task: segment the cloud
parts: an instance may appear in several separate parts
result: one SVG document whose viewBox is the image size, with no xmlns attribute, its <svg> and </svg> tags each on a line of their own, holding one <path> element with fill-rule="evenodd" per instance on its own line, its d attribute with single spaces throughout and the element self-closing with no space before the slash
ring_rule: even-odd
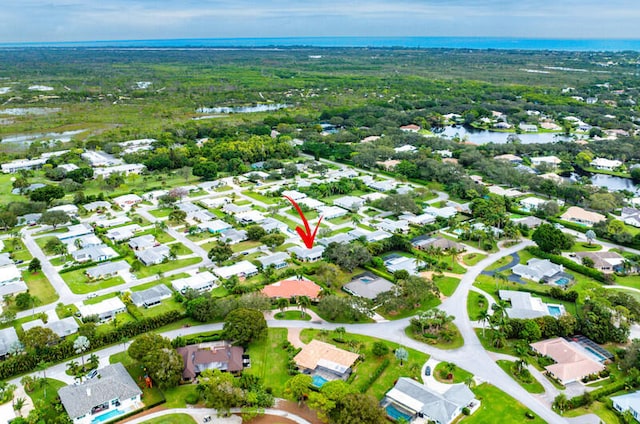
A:
<svg viewBox="0 0 640 424">
<path fill-rule="evenodd" d="M 591 0 L 453 0 L 358 0 L 354 1 L 320 0 L 305 2 L 294 0 L 171 0 L 22 0 L 3 7 L 0 12 L 0 39 L 7 42 L 24 41 L 70 41 L 74 40 L 237 37 L 353 36 L 475 36 L 567 38 L 637 38 L 637 20 L 640 16 L 640 4 L 635 0 L 610 0 L 606 2 Z"/>
</svg>

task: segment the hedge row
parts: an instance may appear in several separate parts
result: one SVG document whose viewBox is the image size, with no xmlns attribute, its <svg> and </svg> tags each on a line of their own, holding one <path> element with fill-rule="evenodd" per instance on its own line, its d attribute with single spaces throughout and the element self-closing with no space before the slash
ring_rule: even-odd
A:
<svg viewBox="0 0 640 424">
<path fill-rule="evenodd" d="M 548 253 L 543 251 L 539 248 L 534 246 L 526 247 L 526 250 L 533 255 L 545 259 L 547 259 L 556 264 L 562 265 L 571 270 L 592 278 L 603 283 L 609 283 L 615 276 L 608 277 L 603 273 L 595 269 L 584 266 L 562 256 Z"/>
<path fill-rule="evenodd" d="M 58 363 L 77 355 L 73 347 L 73 339 L 67 339 L 57 345 L 44 347 L 32 352 L 12 356 L 0 362 L 0 380 L 33 371 L 41 363 Z M 91 351 L 129 339 L 143 333 L 154 330 L 179 320 L 185 317 L 183 313 L 176 311 L 170 311 L 160 315 L 136 321 L 131 321 L 106 333 L 90 337 L 90 345 Z"/>
<path fill-rule="evenodd" d="M 385 370 L 389 366 L 390 362 L 388 358 L 385 358 L 382 363 L 378 366 L 370 376 L 368 380 L 367 379 L 365 383 L 360 389 L 360 393 L 365 393 L 375 382 Z"/>
<path fill-rule="evenodd" d="M 622 390 L 626 387 L 625 381 L 619 381 L 607 385 L 590 392 L 585 396 L 585 394 L 573 397 L 569 401 L 569 408 L 572 409 L 578 408 L 586 405 L 595 400 L 598 400 L 604 397 L 612 394 Z"/>
</svg>

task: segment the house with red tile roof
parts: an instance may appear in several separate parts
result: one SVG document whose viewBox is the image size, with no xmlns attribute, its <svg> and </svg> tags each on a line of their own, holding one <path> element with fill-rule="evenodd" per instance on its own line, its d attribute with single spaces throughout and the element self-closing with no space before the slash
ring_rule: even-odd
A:
<svg viewBox="0 0 640 424">
<path fill-rule="evenodd" d="M 321 287 L 312 281 L 302 278 L 304 279 L 287 279 L 266 286 L 262 289 L 262 293 L 266 296 L 272 298 L 286 298 L 288 299 L 296 297 L 305 296 L 312 300 L 317 300 L 322 289 Z"/>
</svg>

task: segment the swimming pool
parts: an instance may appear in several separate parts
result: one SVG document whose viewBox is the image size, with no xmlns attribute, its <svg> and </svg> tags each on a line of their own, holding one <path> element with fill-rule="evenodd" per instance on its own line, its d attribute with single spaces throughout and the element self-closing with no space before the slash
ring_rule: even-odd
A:
<svg viewBox="0 0 640 424">
<path fill-rule="evenodd" d="M 313 386 L 318 387 L 316 388 L 321 388 L 324 384 L 328 382 L 328 380 L 319 375 L 314 375 L 312 378 L 312 382 Z"/>
<path fill-rule="evenodd" d="M 124 414 L 124 411 L 122 411 L 118 409 L 114 409 L 104 414 L 100 415 L 96 417 L 92 420 L 92 423 L 99 423 L 107 421 L 112 419 L 119 415 Z"/>
<path fill-rule="evenodd" d="M 562 310 L 560 306 L 554 305 L 547 305 L 547 309 L 548 309 L 550 315 L 554 317 L 558 317 L 562 315 Z"/>
<path fill-rule="evenodd" d="M 569 283 L 569 279 L 563 277 L 555 281 L 555 284 L 561 286 L 565 286 Z"/>
<path fill-rule="evenodd" d="M 385 408 L 385 409 L 388 416 L 395 421 L 397 421 L 403 418 L 406 422 L 410 422 L 412 416 L 406 414 L 397 409 L 394 405 L 390 404 Z"/>
<path fill-rule="evenodd" d="M 583 346 L 585 345 L 581 346 L 591 354 L 597 358 L 599 362 L 604 362 L 608 359 L 607 358 L 600 354 L 600 353 L 593 349 L 588 346 Z"/>
</svg>

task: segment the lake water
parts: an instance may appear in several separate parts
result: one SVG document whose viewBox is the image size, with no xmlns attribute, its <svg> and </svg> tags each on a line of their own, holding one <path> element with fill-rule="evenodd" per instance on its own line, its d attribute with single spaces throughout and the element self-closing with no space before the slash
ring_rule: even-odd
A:
<svg viewBox="0 0 640 424">
<path fill-rule="evenodd" d="M 588 176 L 594 186 L 607 188 L 608 190 L 613 191 L 627 190 L 633 192 L 640 192 L 640 186 L 633 183 L 631 179 L 602 174 L 594 174 L 586 172 L 572 172 L 568 178 L 569 181 L 577 181 L 582 176 Z"/>
<path fill-rule="evenodd" d="M 285 104 L 259 104 L 261 105 L 251 106 L 225 107 L 218 107 L 208 108 L 204 107 L 196 109 L 198 113 L 211 113 L 218 114 L 222 113 L 226 114 L 235 113 L 250 113 L 259 112 L 274 111 L 285 108 L 290 107 Z"/>
<path fill-rule="evenodd" d="M 31 108 L 14 108 L 0 109 L 0 115 L 22 116 L 27 115 L 44 115 L 59 112 L 61 108 L 52 108 L 36 107 Z"/>
<path fill-rule="evenodd" d="M 80 130 L 77 130 L 61 132 L 39 133 L 31 134 L 22 134 L 7 136 L 5 136 L 0 139 L 2 143 L 14 143 L 21 144 L 30 143 L 37 140 L 59 141 L 63 142 L 67 142 L 71 141 L 72 137 L 87 130 L 84 129 Z"/>
<path fill-rule="evenodd" d="M 452 139 L 457 137 L 462 140 L 471 142 L 479 145 L 491 143 L 503 144 L 507 142 L 507 138 L 511 135 L 517 136 L 522 144 L 545 143 L 552 143 L 560 141 L 569 141 L 571 138 L 558 133 L 526 133 L 518 134 L 507 132 L 499 132 L 484 130 L 480 130 L 468 127 L 460 126 L 446 126 L 443 131 L 437 132 L 436 135 L 442 137 Z"/>
</svg>

